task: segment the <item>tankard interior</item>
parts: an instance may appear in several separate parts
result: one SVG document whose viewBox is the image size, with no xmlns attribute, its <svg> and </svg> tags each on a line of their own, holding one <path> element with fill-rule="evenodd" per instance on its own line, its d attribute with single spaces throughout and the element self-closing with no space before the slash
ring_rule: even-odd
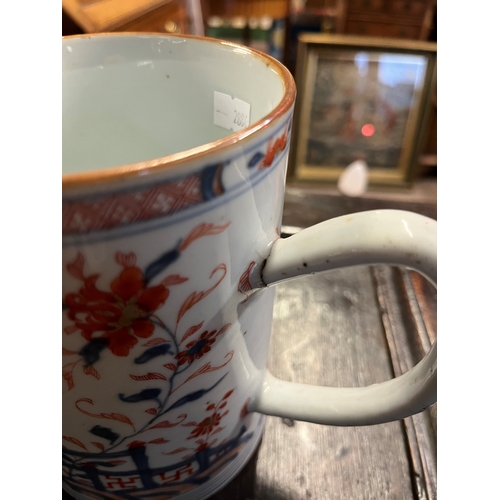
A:
<svg viewBox="0 0 500 500">
<path fill-rule="evenodd" d="M 129 37 L 118 34 L 114 35 L 70 37 L 63 40 L 62 63 L 62 120 L 63 126 L 62 143 L 63 173 L 68 174 L 92 171 L 154 160 L 210 143 L 234 133 L 214 123 L 214 92 L 220 92 L 250 104 L 250 126 L 261 120 L 278 106 L 285 93 L 285 83 L 270 59 L 229 43 L 218 40 L 211 43 L 192 37 L 175 37 L 148 35 Z"/>
</svg>

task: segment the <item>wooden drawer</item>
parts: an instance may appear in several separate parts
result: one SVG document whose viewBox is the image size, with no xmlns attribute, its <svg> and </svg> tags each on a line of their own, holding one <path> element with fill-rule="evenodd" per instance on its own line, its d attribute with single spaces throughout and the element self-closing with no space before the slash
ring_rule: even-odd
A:
<svg viewBox="0 0 500 500">
<path fill-rule="evenodd" d="M 386 9 L 387 0 L 349 0 L 347 6 L 348 10 L 354 12 L 384 12 Z"/>
<path fill-rule="evenodd" d="M 423 18 L 426 11 L 427 6 L 427 2 L 422 1 L 408 0 L 393 0 L 390 4 L 390 12 L 394 14 L 401 15 L 406 15 L 414 17 Z"/>
<path fill-rule="evenodd" d="M 387 37 L 392 38 L 415 39 L 419 39 L 421 28 L 417 26 L 385 23 L 374 23 L 362 21 L 348 20 L 346 24 L 345 34 L 354 34 L 366 36 Z"/>
</svg>

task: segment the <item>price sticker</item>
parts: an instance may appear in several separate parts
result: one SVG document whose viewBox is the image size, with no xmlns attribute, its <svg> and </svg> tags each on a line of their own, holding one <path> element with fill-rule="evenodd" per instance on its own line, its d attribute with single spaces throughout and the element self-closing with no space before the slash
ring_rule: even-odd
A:
<svg viewBox="0 0 500 500">
<path fill-rule="evenodd" d="M 229 95 L 220 92 L 214 91 L 214 124 L 222 127 L 228 130 L 237 131 L 241 130 L 249 126 L 250 120 L 250 104 L 247 103 L 237 98 L 233 98 Z"/>
</svg>

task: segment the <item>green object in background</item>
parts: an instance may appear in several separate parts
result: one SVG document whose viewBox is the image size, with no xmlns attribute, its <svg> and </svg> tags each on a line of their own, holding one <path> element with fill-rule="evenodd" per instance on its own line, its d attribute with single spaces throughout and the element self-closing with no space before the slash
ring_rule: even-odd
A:
<svg viewBox="0 0 500 500">
<path fill-rule="evenodd" d="M 270 38 L 272 22 L 273 22 L 271 18 L 267 17 L 260 18 L 262 19 L 252 18 L 249 19 L 249 46 L 256 49 L 268 54 L 270 53 Z"/>
<path fill-rule="evenodd" d="M 208 19 L 207 26 L 207 36 L 233 42 L 242 44 L 245 43 L 245 34 L 246 20 L 241 17 L 237 17 L 230 20 L 226 20 L 218 17 L 212 17 Z"/>
<path fill-rule="evenodd" d="M 267 16 L 260 18 L 253 17 L 247 20 L 243 17 L 237 17 L 230 19 L 225 19 L 215 16 L 208 19 L 206 32 L 207 36 L 246 45 L 261 51 L 272 56 L 278 60 L 283 62 L 285 39 L 285 33 L 286 23 L 285 19 L 273 19 Z"/>
</svg>

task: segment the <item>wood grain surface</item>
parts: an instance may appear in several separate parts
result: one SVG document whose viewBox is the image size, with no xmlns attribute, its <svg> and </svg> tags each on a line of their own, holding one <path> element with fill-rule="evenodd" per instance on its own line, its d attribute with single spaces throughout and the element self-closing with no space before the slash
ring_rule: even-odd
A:
<svg viewBox="0 0 500 500">
<path fill-rule="evenodd" d="M 292 281 L 277 286 L 269 364 L 269 368 L 274 375 L 289 381 L 344 387 L 353 387 L 381 382 L 406 371 L 422 357 L 436 338 L 436 290 L 418 274 L 402 268 L 378 265 L 347 268 Z M 211 500 L 418 500 L 436 500 L 436 405 L 426 411 L 403 421 L 367 427 L 329 427 L 268 416 L 262 441 L 256 453 L 237 477 L 222 490 L 213 496 Z M 287 194 L 284 212 L 284 231 L 292 232 L 329 218 L 369 209 L 392 208 L 408 209 L 436 219 L 436 205 L 395 203 L 381 200 L 346 199 L 295 191 Z M 63 492 L 63 499 L 70 500 L 70 496 Z"/>
</svg>

